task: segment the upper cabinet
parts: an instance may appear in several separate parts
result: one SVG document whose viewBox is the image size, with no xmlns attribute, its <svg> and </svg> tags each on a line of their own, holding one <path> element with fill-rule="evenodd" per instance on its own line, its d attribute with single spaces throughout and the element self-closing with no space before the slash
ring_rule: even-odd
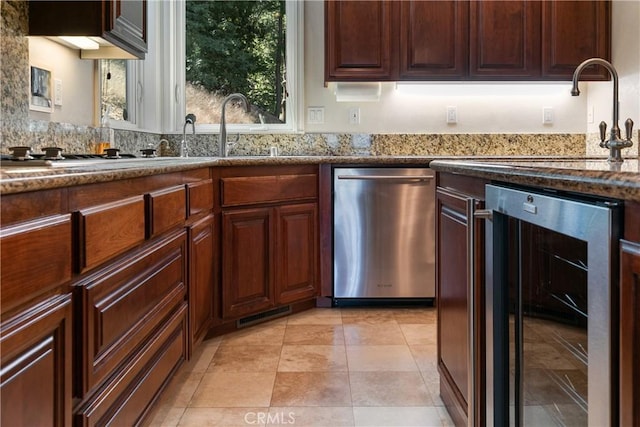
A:
<svg viewBox="0 0 640 427">
<path fill-rule="evenodd" d="M 419 1 L 372 1 L 326 0 L 325 7 L 325 81 L 488 80 L 570 80 L 575 69 L 585 59 L 597 56 L 610 61 L 610 29 L 611 25 L 610 0 L 572 1 L 467 1 L 461 0 Z M 593 80 L 608 80 L 606 70 L 594 69 L 585 78 Z"/>
<path fill-rule="evenodd" d="M 475 1 L 470 3 L 469 7 L 470 15 L 469 70 L 469 77 L 475 79 L 532 79 L 540 77 L 540 2 L 524 1 Z"/>
<path fill-rule="evenodd" d="M 391 57 L 395 50 L 391 43 L 396 37 L 392 33 L 397 19 L 391 15 L 396 9 L 393 2 L 379 1 L 326 1 L 325 6 L 326 25 L 325 36 L 325 72 L 328 80 L 370 80 L 377 81 L 392 80 L 397 73 L 394 62 Z"/>
<path fill-rule="evenodd" d="M 440 79 L 457 79 L 464 77 L 467 64 L 468 14 L 468 5 L 462 1 L 403 1 L 398 3 L 400 8 L 399 43 L 398 55 L 399 61 L 399 80 L 406 80 L 422 79 L 425 75 Z"/>
<path fill-rule="evenodd" d="M 82 57 L 88 59 L 111 58 L 136 59 L 144 59 L 147 48 L 147 4 L 146 0 L 96 0 L 92 1 L 29 1 L 29 34 L 33 36 L 54 36 L 58 37 L 73 36 L 83 36 L 90 37 L 98 42 L 99 49 L 84 49 L 80 52 Z"/>
<path fill-rule="evenodd" d="M 543 1 L 542 6 L 542 69 L 543 77 L 548 80 L 561 79 L 566 76 L 571 76 L 577 65 L 586 59 L 593 57 L 599 57 L 610 61 L 611 43 L 611 6 L 609 1 Z M 609 80 L 609 72 L 602 67 L 595 68 L 591 67 L 581 74 L 581 80 Z"/>
</svg>

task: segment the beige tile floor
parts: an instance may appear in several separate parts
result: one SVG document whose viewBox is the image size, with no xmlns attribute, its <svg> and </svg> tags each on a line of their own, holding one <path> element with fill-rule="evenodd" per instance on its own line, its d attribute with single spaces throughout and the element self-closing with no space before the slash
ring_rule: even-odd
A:
<svg viewBox="0 0 640 427">
<path fill-rule="evenodd" d="M 162 396 L 151 415 L 149 425 L 154 426 L 303 426 L 335 427 L 342 426 L 448 426 L 453 424 L 439 396 L 439 378 L 436 367 L 436 308 L 318 308 L 255 326 L 204 342 L 196 350 L 191 360 L 183 365 Z"/>
</svg>

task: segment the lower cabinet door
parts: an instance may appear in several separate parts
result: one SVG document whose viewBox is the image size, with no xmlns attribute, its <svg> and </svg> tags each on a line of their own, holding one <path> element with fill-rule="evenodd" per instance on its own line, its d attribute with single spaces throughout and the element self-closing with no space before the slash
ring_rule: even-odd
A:
<svg viewBox="0 0 640 427">
<path fill-rule="evenodd" d="M 4 426 L 71 426 L 72 404 L 72 370 L 71 366 L 72 328 L 71 322 L 72 314 L 71 295 L 58 295 L 13 318 L 3 322 L 1 330 L 2 338 L 0 342 L 2 349 L 0 376 L 1 415 L 0 424 Z"/>
<path fill-rule="evenodd" d="M 315 297 L 317 293 L 317 286 L 316 282 L 318 261 L 317 250 L 318 245 L 317 238 L 317 203 L 310 203 L 278 207 L 278 214 L 276 263 L 277 267 L 276 288 L 276 304 L 287 304 Z"/>
<path fill-rule="evenodd" d="M 254 209 L 233 210 L 222 212 L 222 316 L 226 319 L 236 318 L 259 312 L 274 306 L 274 268 L 272 268 L 274 248 L 273 230 L 274 226 L 274 208 L 252 208 Z"/>
<path fill-rule="evenodd" d="M 620 311 L 620 370 L 619 374 L 620 382 L 620 426 L 640 426 L 640 243 L 634 243 L 626 241 L 621 241 Z"/>
<path fill-rule="evenodd" d="M 191 335 L 190 348 L 203 338 L 212 322 L 214 317 L 214 289 L 216 284 L 215 275 L 215 259 L 214 252 L 216 236 L 214 232 L 214 215 L 211 214 L 190 227 L 189 242 L 189 266 L 190 270 L 189 277 L 189 311 Z"/>
</svg>

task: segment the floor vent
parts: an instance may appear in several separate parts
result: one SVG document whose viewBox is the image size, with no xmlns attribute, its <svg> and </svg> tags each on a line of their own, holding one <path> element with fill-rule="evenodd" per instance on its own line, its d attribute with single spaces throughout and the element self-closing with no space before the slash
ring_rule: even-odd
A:
<svg viewBox="0 0 640 427">
<path fill-rule="evenodd" d="M 286 315 L 291 313 L 291 306 L 288 305 L 274 309 L 264 312 L 253 315 L 237 320 L 237 324 L 236 326 L 238 329 L 269 320 Z"/>
</svg>

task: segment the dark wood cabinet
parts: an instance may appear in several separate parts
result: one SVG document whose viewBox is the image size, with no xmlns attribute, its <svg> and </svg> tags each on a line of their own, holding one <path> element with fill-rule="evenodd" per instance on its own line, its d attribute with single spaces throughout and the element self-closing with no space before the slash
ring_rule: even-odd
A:
<svg viewBox="0 0 640 427">
<path fill-rule="evenodd" d="M 1 414 L 0 423 L 6 426 L 52 426 L 63 427 L 71 425 L 72 407 L 72 315 L 71 294 L 64 294 L 49 298 L 10 319 L 3 319 L 0 343 L 2 350 L 0 377 Z"/>
<path fill-rule="evenodd" d="M 325 3 L 325 81 L 464 80 L 570 80 L 576 67 L 584 60 L 595 56 L 610 60 L 611 4 L 606 0 L 552 1 L 515 0 L 511 1 L 472 1 L 458 0 L 424 1 L 366 1 L 362 2 L 331 0 Z M 610 78 L 604 69 L 595 68 L 583 74 L 584 79 L 603 80 Z"/>
<path fill-rule="evenodd" d="M 287 205 L 276 207 L 255 208 L 229 211 L 222 214 L 222 270 L 223 318 L 237 318 L 264 311 L 276 305 L 285 305 L 317 296 L 318 256 L 318 238 L 317 203 Z"/>
<path fill-rule="evenodd" d="M 57 190 L 2 196 L 0 238 L 1 254 L 0 269 L 0 425 L 30 425 L 70 426 L 72 415 L 72 348 L 73 344 L 72 323 L 72 300 L 70 292 L 70 282 L 72 278 L 72 216 L 64 210 L 63 192 Z"/>
<path fill-rule="evenodd" d="M 9 312 L 31 302 L 36 302 L 43 297 L 56 293 L 67 293 L 72 271 L 72 229 L 71 214 L 58 214 L 20 222 L 3 227 L 0 231 L 1 256 L 0 282 L 1 286 L 0 297 L 0 308 L 3 320 Z M 14 202 L 2 199 L 3 208 Z M 25 215 L 30 215 L 29 211 L 25 211 Z"/>
<path fill-rule="evenodd" d="M 469 177 L 439 173 L 437 192 L 437 249 L 436 253 L 438 316 L 438 368 L 440 375 L 440 393 L 450 415 L 457 425 L 465 425 L 471 416 L 475 425 L 482 425 L 484 403 L 482 390 L 484 366 L 484 352 L 481 337 L 483 333 L 484 298 L 484 250 L 483 221 L 474 217 L 474 212 L 483 207 L 484 181 Z"/>
<path fill-rule="evenodd" d="M 620 378 L 619 394 L 620 426 L 640 426 L 640 243 L 622 241 L 620 251 L 621 260 L 620 281 L 620 370 L 619 378 Z"/>
<path fill-rule="evenodd" d="M 325 73 L 327 81 L 335 81 L 355 79 L 379 81 L 392 80 L 396 74 L 396 61 L 392 56 L 397 52 L 393 44 L 395 27 L 393 14 L 396 9 L 391 1 L 336 1 L 330 0 L 325 2 L 326 27 L 325 34 Z"/>
<path fill-rule="evenodd" d="M 2 196 L 0 222 L 1 262 L 0 341 L 1 347 L 0 382 L 3 425 L 136 425 L 141 424 L 173 373 L 188 356 L 193 342 L 205 336 L 213 315 L 217 250 L 213 204 L 213 184 L 209 167 L 186 171 Z"/>
<path fill-rule="evenodd" d="M 192 224 L 189 230 L 189 320 L 191 332 L 191 351 L 197 342 L 203 339 L 214 319 L 215 289 L 217 282 L 215 278 L 216 266 L 215 248 L 218 235 L 215 229 L 215 218 L 212 213 Z"/>
<path fill-rule="evenodd" d="M 301 166 L 297 167 L 231 168 L 222 171 L 220 181 L 221 228 L 222 318 L 226 321 L 252 315 L 274 308 L 313 299 L 318 293 L 318 180 L 317 166 Z"/>
<path fill-rule="evenodd" d="M 222 257 L 222 314 L 224 318 L 235 318 L 262 311 L 272 307 L 274 303 L 274 270 L 271 266 L 274 249 L 273 229 L 274 225 L 273 212 L 272 208 L 254 208 L 222 212 L 222 240 L 223 244 Z"/>
<path fill-rule="evenodd" d="M 611 3 L 607 1 L 600 1 L 567 0 L 563 1 L 542 1 L 542 77 L 548 80 L 561 79 L 572 75 L 577 65 L 592 57 L 599 57 L 610 61 L 611 37 Z M 592 67 L 582 72 L 581 79 L 590 80 L 606 80 L 610 78 L 608 71 L 601 67 Z"/>
<path fill-rule="evenodd" d="M 83 50 L 81 54 L 83 58 L 96 59 L 104 57 L 130 59 L 144 59 L 147 48 L 147 0 L 93 0 L 89 1 L 29 1 L 29 34 L 35 36 L 85 36 L 98 37 L 111 44 L 95 51 L 89 50 Z"/>
<path fill-rule="evenodd" d="M 318 294 L 317 279 L 318 257 L 317 253 L 318 243 L 318 214 L 317 203 L 301 204 L 278 207 L 277 213 L 276 252 L 277 271 L 275 293 L 276 304 L 285 304 L 314 297 Z"/>
<path fill-rule="evenodd" d="M 399 41 L 399 80 L 418 80 L 428 76 L 441 79 L 457 79 L 463 77 L 467 68 L 468 12 L 468 4 L 464 1 L 404 1 L 398 2 L 400 10 Z"/>
<path fill-rule="evenodd" d="M 100 265 L 112 258 L 142 243 L 145 239 L 145 208 L 144 197 L 140 194 L 120 200 L 80 209 L 74 212 L 78 232 L 76 237 L 78 252 L 78 272 L 84 272 Z"/>
<path fill-rule="evenodd" d="M 133 426 L 144 425 L 146 416 L 150 413 L 152 405 L 159 397 L 161 392 L 184 360 L 187 343 L 187 305 L 185 301 L 167 318 L 149 338 L 138 352 L 134 353 L 121 369 L 115 372 L 105 387 L 98 388 L 93 396 L 85 401 L 76 409 L 74 425 L 82 427 L 114 425 L 112 426 Z"/>
<path fill-rule="evenodd" d="M 619 300 L 620 308 L 619 323 L 620 327 L 619 382 L 619 420 L 621 426 L 640 426 L 640 224 L 640 203 L 628 201 L 625 204 L 624 227 L 624 240 L 621 240 L 620 249 L 620 296 Z"/>
<path fill-rule="evenodd" d="M 506 80 L 511 79 L 536 78 L 540 76 L 540 2 L 524 0 L 514 1 L 470 1 L 470 9 L 469 32 L 470 36 L 469 51 L 469 77 L 475 79 L 488 79 L 497 78 Z"/>
<path fill-rule="evenodd" d="M 83 344 L 76 378 L 81 379 L 77 395 L 86 395 L 106 381 L 133 355 L 138 351 L 167 316 L 186 301 L 186 269 L 187 251 L 185 230 L 179 230 L 124 256 L 92 274 L 84 277 L 75 283 L 74 291 L 80 304 L 77 322 L 77 334 Z"/>
</svg>

